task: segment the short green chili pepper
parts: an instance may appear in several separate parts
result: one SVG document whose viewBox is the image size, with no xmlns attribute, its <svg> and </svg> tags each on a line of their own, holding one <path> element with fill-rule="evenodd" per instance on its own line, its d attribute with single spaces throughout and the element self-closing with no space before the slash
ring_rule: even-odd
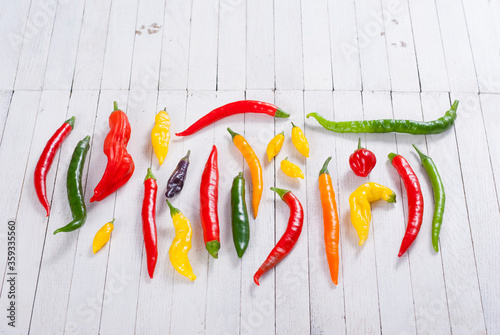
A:
<svg viewBox="0 0 500 335">
<path fill-rule="evenodd" d="M 432 242 L 434 250 L 437 252 L 439 251 L 438 245 L 440 232 L 443 219 L 446 198 L 443 184 L 441 178 L 437 169 L 432 159 L 424 154 L 414 145 L 413 146 L 418 154 L 431 182 L 434 194 L 434 199 L 435 205 L 432 226 Z"/>
<path fill-rule="evenodd" d="M 239 258 L 241 258 L 248 247 L 250 231 L 249 228 L 249 218 L 245 198 L 245 180 L 241 171 L 233 180 L 231 191 L 232 226 L 234 244 Z"/>
<path fill-rule="evenodd" d="M 450 109 L 446 112 L 444 116 L 436 120 L 424 122 L 423 121 L 403 120 L 385 119 L 361 121 L 343 121 L 337 122 L 327 120 L 317 113 L 311 113 L 307 114 L 307 118 L 314 117 L 325 129 L 340 133 L 386 133 L 390 132 L 405 133 L 416 135 L 439 134 L 450 128 L 455 122 L 457 115 L 457 108 L 459 103 L 456 99 Z"/>
<path fill-rule="evenodd" d="M 84 225 L 87 217 L 87 214 L 82 184 L 82 174 L 87 154 L 90 146 L 89 144 L 90 136 L 87 136 L 79 142 L 74 150 L 67 174 L 67 191 L 68 199 L 73 219 L 70 223 L 54 231 L 54 235 L 60 232 L 69 232 L 77 229 Z"/>
</svg>

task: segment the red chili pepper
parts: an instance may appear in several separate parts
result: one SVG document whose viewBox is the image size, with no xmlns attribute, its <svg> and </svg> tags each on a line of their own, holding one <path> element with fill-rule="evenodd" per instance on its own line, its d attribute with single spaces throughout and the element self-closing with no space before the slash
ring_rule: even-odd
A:
<svg viewBox="0 0 500 335">
<path fill-rule="evenodd" d="M 149 167 L 144 182 L 145 190 L 142 209 L 142 218 L 144 242 L 146 251 L 148 272 L 152 280 L 153 276 L 157 260 L 158 253 L 157 244 L 156 212 L 157 182 L 150 168 Z"/>
<path fill-rule="evenodd" d="M 272 187 L 271 190 L 275 191 L 290 208 L 290 215 L 286 231 L 272 250 L 265 261 L 256 272 L 254 276 L 254 282 L 259 286 L 259 278 L 265 273 L 276 265 L 289 254 L 296 243 L 301 233 L 304 219 L 304 214 L 302 206 L 299 200 L 291 191 Z"/>
<path fill-rule="evenodd" d="M 134 171 L 135 167 L 132 157 L 127 151 L 126 147 L 130 138 L 131 128 L 127 117 L 125 113 L 118 109 L 116 101 L 114 104 L 114 109 L 109 118 L 110 131 L 106 137 L 104 142 L 104 146 L 103 150 L 108 159 L 106 168 L 102 178 L 94 190 L 94 194 L 90 201 L 91 202 L 102 200 L 122 186 L 130 179 Z"/>
<path fill-rule="evenodd" d="M 216 146 L 214 145 L 206 164 L 202 176 L 200 190 L 200 211 L 201 223 L 203 230 L 205 244 L 208 251 L 214 258 L 218 259 L 218 252 L 220 248 L 219 226 L 218 209 L 218 185 L 219 175 L 217 159 L 218 155 Z"/>
<path fill-rule="evenodd" d="M 361 138 L 359 138 L 358 143 L 358 149 L 350 155 L 349 159 L 349 163 L 352 170 L 356 175 L 362 177 L 366 177 L 372 170 L 376 164 L 376 158 L 373 152 L 361 147 Z"/>
<path fill-rule="evenodd" d="M 50 208 L 46 192 L 46 176 L 51 166 L 56 153 L 62 143 L 74 127 L 75 116 L 67 120 L 66 120 L 47 142 L 36 166 L 34 174 L 34 184 L 36 193 L 40 202 L 47 212 L 48 217 L 50 213 Z"/>
<path fill-rule="evenodd" d="M 400 176 L 403 180 L 407 192 L 408 204 L 408 222 L 405 235 L 404 235 L 398 256 L 401 257 L 408 249 L 418 235 L 422 223 L 424 206 L 423 197 L 419 181 L 416 175 L 411 167 L 403 156 L 392 153 L 388 155 L 390 161 L 397 171 Z"/>
<path fill-rule="evenodd" d="M 269 103 L 249 100 L 245 100 L 243 101 L 238 101 L 224 105 L 213 110 L 201 118 L 185 130 L 179 133 L 176 133 L 176 136 L 188 136 L 193 134 L 207 126 L 221 119 L 232 115 L 246 113 L 254 113 L 265 114 L 276 117 L 285 118 L 289 117 L 289 114 L 280 109 L 274 105 Z"/>
</svg>

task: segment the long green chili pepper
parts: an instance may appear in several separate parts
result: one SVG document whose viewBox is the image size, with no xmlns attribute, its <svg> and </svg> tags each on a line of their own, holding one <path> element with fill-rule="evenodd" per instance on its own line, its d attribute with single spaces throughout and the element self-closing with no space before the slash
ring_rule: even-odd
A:
<svg viewBox="0 0 500 335">
<path fill-rule="evenodd" d="M 84 225 L 87 217 L 87 213 L 84 198 L 84 194 L 82 184 L 82 174 L 87 154 L 90 146 L 89 144 L 90 136 L 87 136 L 79 142 L 74 150 L 67 174 L 67 192 L 68 200 L 72 214 L 73 220 L 65 226 L 62 227 L 54 231 L 54 235 L 60 232 L 69 232 L 77 229 Z"/>
<path fill-rule="evenodd" d="M 386 133 L 391 132 L 406 133 L 416 135 L 438 134 L 443 132 L 451 127 L 455 121 L 457 116 L 457 108 L 459 103 L 456 99 L 450 109 L 444 115 L 444 116 L 436 120 L 424 122 L 423 121 L 403 120 L 386 119 L 359 121 L 345 121 L 337 122 L 327 120 L 317 113 L 311 113 L 307 114 L 307 118 L 312 117 L 316 119 L 320 124 L 322 126 L 328 130 L 340 133 Z"/>
<path fill-rule="evenodd" d="M 446 198 L 443 184 L 439 173 L 432 159 L 424 154 L 414 145 L 413 146 L 418 154 L 431 182 L 433 190 L 435 206 L 434 211 L 432 226 L 432 242 L 434 250 L 437 252 L 439 251 L 438 245 L 440 232 L 443 219 Z"/>
<path fill-rule="evenodd" d="M 233 180 L 231 191 L 232 224 L 233 239 L 237 253 L 239 258 L 241 258 L 248 247 L 250 230 L 249 229 L 249 220 L 245 197 L 245 180 L 241 171 Z"/>
</svg>

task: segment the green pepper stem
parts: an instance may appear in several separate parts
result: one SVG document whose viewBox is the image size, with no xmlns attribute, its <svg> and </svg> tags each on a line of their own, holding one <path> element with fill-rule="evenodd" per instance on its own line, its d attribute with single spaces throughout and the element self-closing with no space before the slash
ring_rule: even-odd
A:
<svg viewBox="0 0 500 335">
<path fill-rule="evenodd" d="M 156 179 L 151 170 L 151 168 L 148 168 L 146 177 L 145 177 L 144 181 L 149 180 L 147 179 L 152 179 L 156 180 Z"/>
<path fill-rule="evenodd" d="M 243 172 L 239 172 L 236 178 L 243 178 L 244 177 Z"/>
<path fill-rule="evenodd" d="M 119 110 L 118 107 L 117 103 L 118 102 L 114 101 L 114 111 Z"/>
<path fill-rule="evenodd" d="M 87 144 L 90 140 L 90 136 L 88 135 L 80 142 L 87 142 Z"/>
<path fill-rule="evenodd" d="M 391 163 L 392 163 L 392 162 L 395 156 L 396 158 L 397 154 L 393 153 L 390 153 L 388 156 L 389 159 Z"/>
<path fill-rule="evenodd" d="M 170 213 L 171 217 L 172 217 L 180 212 L 180 210 L 176 208 L 170 203 L 168 199 L 167 198 L 166 202 L 169 207 L 170 211 Z"/>
<path fill-rule="evenodd" d="M 232 138 L 233 140 L 235 136 L 239 135 L 239 134 L 233 131 L 232 131 L 230 127 L 227 128 L 227 129 L 230 134 L 231 134 Z"/>
<path fill-rule="evenodd" d="M 181 159 L 189 161 L 190 154 L 190 150 L 188 150 L 187 154 Z"/>
<path fill-rule="evenodd" d="M 387 201 L 389 203 L 396 203 L 396 194 L 393 192 L 389 197 Z"/>
<path fill-rule="evenodd" d="M 427 156 L 420 151 L 416 146 L 412 144 L 412 145 L 415 149 L 417 152 L 419 156 L 421 161 L 423 162 L 424 160 L 428 158 L 428 156 Z"/>
<path fill-rule="evenodd" d="M 324 163 L 323 167 L 322 168 L 319 173 L 320 177 L 323 174 L 329 174 L 328 167 L 328 165 L 331 159 L 332 159 L 331 155 L 330 157 L 328 157 Z"/>
<path fill-rule="evenodd" d="M 163 111 L 166 112 L 166 107 L 164 107 Z"/>
<path fill-rule="evenodd" d="M 211 241 L 207 242 L 206 243 L 206 248 L 209 253 L 216 259 L 218 258 L 218 252 L 220 248 L 220 242 L 216 240 Z"/>
<path fill-rule="evenodd" d="M 291 121 L 292 127 L 293 128 L 295 128 L 297 126 L 292 122 Z"/>
<path fill-rule="evenodd" d="M 285 118 L 287 118 L 291 115 L 289 114 L 278 108 L 277 107 L 274 117 Z"/>
<path fill-rule="evenodd" d="M 115 219 L 114 217 L 109 223 L 114 225 Z"/>
<path fill-rule="evenodd" d="M 359 138 L 358 141 L 358 149 L 357 150 L 361 149 L 362 148 L 361 145 L 361 138 Z"/>
<path fill-rule="evenodd" d="M 284 195 L 289 192 L 291 191 L 284 189 L 283 189 L 272 187 L 270 189 L 278 194 L 281 198 L 282 200 L 284 196 Z"/>
<path fill-rule="evenodd" d="M 283 131 L 279 134 L 282 135 L 284 136 L 284 131 Z"/>
<path fill-rule="evenodd" d="M 458 107 L 459 103 L 459 100 L 455 100 L 450 109 L 454 111 L 456 111 Z"/>
<path fill-rule="evenodd" d="M 72 116 L 72 117 L 64 122 L 64 123 L 68 123 L 72 129 L 73 127 L 74 129 L 75 116 Z"/>
</svg>

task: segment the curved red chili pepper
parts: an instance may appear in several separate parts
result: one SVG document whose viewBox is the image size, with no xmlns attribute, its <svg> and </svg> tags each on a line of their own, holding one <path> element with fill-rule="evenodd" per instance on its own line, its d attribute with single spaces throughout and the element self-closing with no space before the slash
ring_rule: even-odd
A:
<svg viewBox="0 0 500 335">
<path fill-rule="evenodd" d="M 284 112 L 276 106 L 272 104 L 259 101 L 245 100 L 243 101 L 238 101 L 224 105 L 213 110 L 201 118 L 185 130 L 179 133 L 176 133 L 176 136 L 186 136 L 191 135 L 211 124 L 221 119 L 232 115 L 246 113 L 256 113 L 265 114 L 276 117 L 285 118 L 289 117 L 289 114 Z"/>
<path fill-rule="evenodd" d="M 110 115 L 109 120 L 110 131 L 106 137 L 104 142 L 104 146 L 103 150 L 108 159 L 107 165 L 102 178 L 94 190 L 94 194 L 90 201 L 91 202 L 102 200 L 122 186 L 130 179 L 134 171 L 135 167 L 132 157 L 127 151 L 126 147 L 130 138 L 131 130 L 130 124 L 126 115 L 123 111 L 119 110 L 115 101 L 114 105 L 115 109 Z"/>
<path fill-rule="evenodd" d="M 405 235 L 404 235 L 398 256 L 401 257 L 411 245 L 419 233 L 423 218 L 423 212 L 424 206 L 423 197 L 419 181 L 416 175 L 411 167 L 403 156 L 391 153 L 388 156 L 392 164 L 396 169 L 398 173 L 403 180 L 406 189 L 408 201 L 408 222 Z"/>
<path fill-rule="evenodd" d="M 157 182 L 150 168 L 148 170 L 144 183 L 145 190 L 142 209 L 142 218 L 144 242 L 146 251 L 148 272 L 148 274 L 152 280 L 158 256 L 157 243 L 156 212 Z"/>
<path fill-rule="evenodd" d="M 218 252 L 220 248 L 219 226 L 218 209 L 218 182 L 219 176 L 217 159 L 218 155 L 216 146 L 214 145 L 206 164 L 202 176 L 200 188 L 200 213 L 201 223 L 203 230 L 205 244 L 208 251 L 214 258 L 218 259 Z"/>
<path fill-rule="evenodd" d="M 304 216 L 303 208 L 299 200 L 291 191 L 272 187 L 271 190 L 272 190 L 279 194 L 283 201 L 287 204 L 290 209 L 290 215 L 286 231 L 272 250 L 265 261 L 256 272 L 254 276 L 254 282 L 259 286 L 259 278 L 265 273 L 272 268 L 288 255 L 296 243 L 301 233 L 303 224 Z"/>
<path fill-rule="evenodd" d="M 39 159 L 34 172 L 34 185 L 37 196 L 40 202 L 47 212 L 47 217 L 51 213 L 46 191 L 46 177 L 58 149 L 74 127 L 75 116 L 65 121 L 56 131 L 48 141 Z"/>
<path fill-rule="evenodd" d="M 349 158 L 349 164 L 352 170 L 357 176 L 364 177 L 368 176 L 368 175 L 376 165 L 376 157 L 373 152 L 367 149 L 361 147 L 361 138 L 359 138 L 358 143 L 358 149 L 351 154 Z"/>
</svg>

